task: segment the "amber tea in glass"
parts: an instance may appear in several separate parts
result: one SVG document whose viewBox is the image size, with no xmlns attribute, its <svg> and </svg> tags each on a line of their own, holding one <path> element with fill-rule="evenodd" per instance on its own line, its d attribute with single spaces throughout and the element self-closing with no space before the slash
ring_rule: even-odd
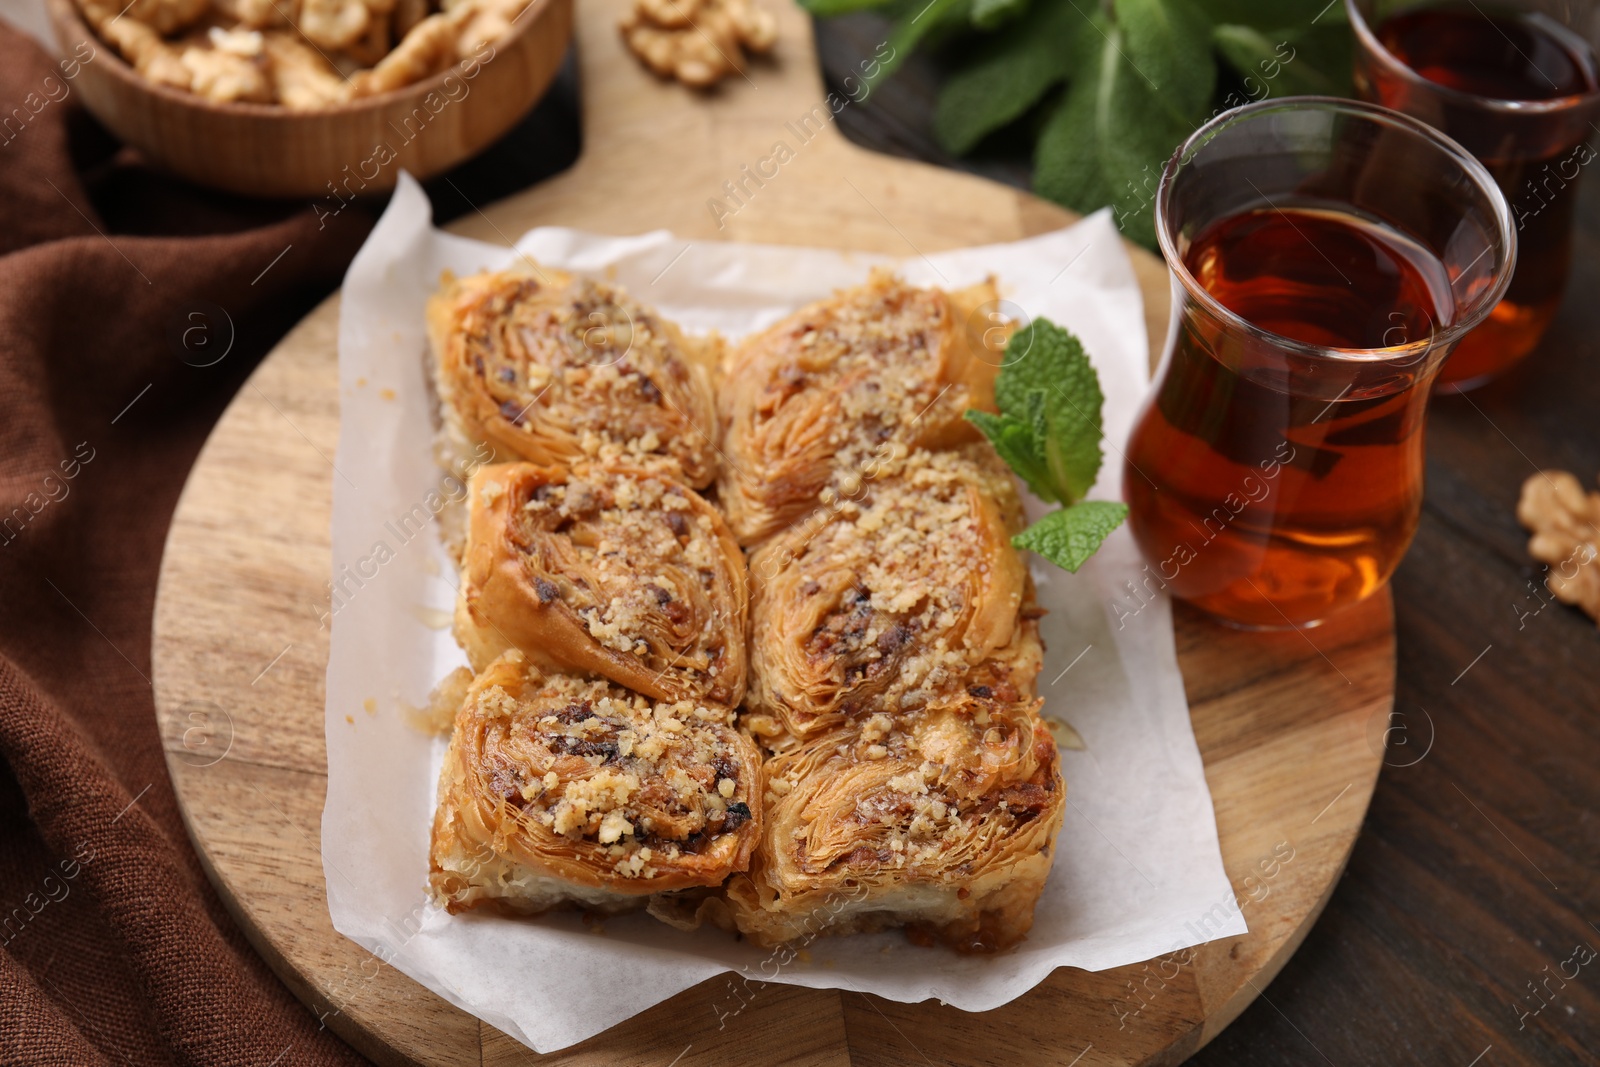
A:
<svg viewBox="0 0 1600 1067">
<path fill-rule="evenodd" d="M 1168 163 L 1157 198 L 1157 230 L 1173 277 L 1174 309 L 1163 362 L 1128 443 L 1123 481 L 1132 531 L 1159 582 L 1173 594 L 1233 624 L 1269 628 L 1312 625 L 1381 588 L 1408 547 L 1421 509 L 1423 425 L 1429 388 L 1450 349 L 1496 305 L 1509 279 L 1516 252 L 1509 207 L 1488 173 L 1461 147 L 1419 122 L 1371 105 L 1323 98 L 1287 98 L 1230 111 L 1197 132 Z"/>
<path fill-rule="evenodd" d="M 1518 235 L 1518 267 L 1504 299 L 1479 328 L 1463 339 L 1438 376 L 1440 390 L 1457 391 L 1480 385 L 1523 358 L 1535 347 L 1556 314 L 1568 275 L 1573 214 L 1579 178 L 1597 153 L 1587 142 L 1600 128 L 1600 82 L 1595 47 L 1600 31 L 1600 5 L 1593 0 L 1449 0 L 1418 3 L 1387 0 L 1346 0 L 1356 39 L 1355 84 L 1363 98 L 1424 120 L 1471 150 L 1490 172 L 1511 204 Z"/>
</svg>

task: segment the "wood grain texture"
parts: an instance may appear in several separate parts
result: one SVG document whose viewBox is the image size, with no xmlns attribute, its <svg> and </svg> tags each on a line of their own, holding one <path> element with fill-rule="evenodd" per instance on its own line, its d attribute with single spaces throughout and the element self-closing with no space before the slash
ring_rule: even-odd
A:
<svg viewBox="0 0 1600 1067">
<path fill-rule="evenodd" d="M 169 535 L 155 620 L 154 660 L 157 704 L 178 794 L 196 847 L 246 933 L 302 999 L 357 1048 L 382 1064 L 626 1063 L 747 1064 L 937 1063 L 1028 1063 L 1175 1064 L 1215 1036 L 1280 968 L 1325 903 L 1350 851 L 1378 773 L 1393 683 L 1394 653 L 1387 593 L 1307 636 L 1240 634 L 1178 611 L 1179 652 L 1213 796 L 1225 864 L 1253 930 L 1200 948 L 1192 963 L 1163 975 L 1141 965 L 1097 974 L 1063 970 L 1011 1005 L 982 1015 L 837 992 L 738 984 L 749 1006 L 724 1020 L 731 979 L 716 978 L 571 1049 L 540 1057 L 414 985 L 330 928 L 317 841 L 325 784 L 322 705 L 328 635 L 317 617 L 329 559 L 328 527 L 337 426 L 336 297 L 303 322 L 259 368 L 219 424 L 191 476 Z M 785 7 L 777 56 L 707 98 L 655 82 L 624 55 L 613 29 L 617 2 L 590 0 L 578 8 L 586 149 L 572 171 L 460 221 L 455 230 L 502 243 L 540 222 L 622 233 L 667 227 L 691 239 L 726 238 L 845 247 L 905 255 L 1021 237 L 1071 221 L 1063 211 L 990 181 L 884 158 L 848 144 L 826 123 L 719 228 L 706 204 L 820 98 L 808 22 Z M 1168 285 L 1160 262 L 1135 254 L 1154 344 L 1165 335 Z M 1263 872 L 1283 847 L 1294 857 Z"/>
<path fill-rule="evenodd" d="M 94 37 L 72 0 L 47 0 L 51 21 L 65 53 L 91 56 L 75 81 L 86 107 L 114 134 L 164 168 L 199 184 L 248 195 L 274 197 L 329 197 L 327 211 L 356 196 L 392 189 L 402 168 L 422 179 L 440 173 L 485 148 L 512 127 L 545 91 L 560 66 L 571 35 L 573 0 L 532 0 L 512 32 L 469 74 L 461 66 L 395 91 L 317 111 L 296 111 L 260 104 L 215 102 L 143 79 L 112 48 Z"/>
</svg>

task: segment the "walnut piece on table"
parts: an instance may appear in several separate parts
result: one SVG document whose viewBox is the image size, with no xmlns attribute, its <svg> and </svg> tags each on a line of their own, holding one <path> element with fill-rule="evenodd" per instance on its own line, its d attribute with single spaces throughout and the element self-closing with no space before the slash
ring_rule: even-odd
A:
<svg viewBox="0 0 1600 1067">
<path fill-rule="evenodd" d="M 1545 582 L 1558 600 L 1578 607 L 1600 622 L 1600 492 L 1586 493 L 1577 477 L 1565 471 L 1546 471 L 1530 476 L 1524 484 L 1517 509 L 1518 520 L 1534 533 L 1527 547 L 1531 556 L 1550 567 Z"/>
<path fill-rule="evenodd" d="M 772 14 L 755 6 L 750 0 L 637 0 L 618 26 L 629 49 L 652 71 L 661 77 L 673 77 L 695 88 L 708 88 L 726 75 L 741 72 L 744 53 L 766 53 L 776 42 L 776 20 Z"/>
</svg>

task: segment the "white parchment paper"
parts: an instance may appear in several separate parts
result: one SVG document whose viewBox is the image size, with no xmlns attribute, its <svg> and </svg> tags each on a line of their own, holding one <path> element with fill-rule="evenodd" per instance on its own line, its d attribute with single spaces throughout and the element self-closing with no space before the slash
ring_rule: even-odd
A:
<svg viewBox="0 0 1600 1067">
<path fill-rule="evenodd" d="M 341 428 L 334 479 L 332 633 L 326 695 L 328 787 L 321 842 L 330 911 L 335 928 L 446 999 L 542 1052 L 573 1044 L 723 970 L 800 985 L 865 991 L 905 1002 L 934 998 L 972 1012 L 996 1007 L 1026 992 L 1058 966 L 1103 970 L 1247 930 L 1220 859 L 1212 806 L 1176 663 L 1169 603 L 1130 596 L 1124 583 L 1139 578 L 1142 564 L 1125 528 L 1076 577 L 1035 561 L 1048 652 L 1040 682 L 1046 712 L 1072 723 L 1088 749 L 1062 753 L 1070 805 L 1032 933 L 1018 949 L 993 959 L 913 947 L 897 933 L 817 940 L 805 960 L 783 961 L 715 930 L 681 933 L 640 914 L 607 920 L 598 937 L 570 913 L 523 921 L 488 915 L 447 915 L 427 898 L 428 837 L 444 740 L 419 730 L 407 708 L 425 705 L 434 683 L 465 660 L 443 626 L 453 605 L 455 577 L 428 516 L 449 489 L 434 463 L 423 310 L 441 272 L 506 267 L 519 252 L 548 265 L 609 277 L 692 332 L 714 328 L 738 338 L 839 287 L 860 283 L 879 257 L 812 249 L 685 241 L 664 231 L 620 239 L 546 227 L 523 236 L 516 251 L 450 236 L 431 228 L 428 200 L 405 176 L 389 207 L 349 270 L 343 292 L 339 337 Z M 1083 340 L 1104 384 L 1109 457 L 1094 495 L 1119 497 L 1119 455 L 1146 384 L 1146 341 L 1139 290 L 1111 219 L 1103 211 L 1071 227 L 1024 241 L 905 259 L 897 265 L 915 283 L 962 286 L 996 273 L 1006 300 L 1070 328 Z"/>
</svg>

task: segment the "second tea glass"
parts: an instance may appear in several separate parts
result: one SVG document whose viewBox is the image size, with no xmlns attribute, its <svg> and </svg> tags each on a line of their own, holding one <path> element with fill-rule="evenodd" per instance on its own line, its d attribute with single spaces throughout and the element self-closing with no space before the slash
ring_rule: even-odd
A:
<svg viewBox="0 0 1600 1067">
<path fill-rule="evenodd" d="M 1594 53 L 1600 46 L 1600 1 L 1587 0 L 1487 0 L 1470 5 L 1418 3 L 1414 0 L 1345 0 L 1355 37 L 1354 83 L 1359 97 L 1421 119 L 1461 144 L 1487 167 L 1511 205 L 1520 248 L 1519 263 L 1505 297 L 1478 329 L 1464 338 L 1438 377 L 1439 391 L 1461 391 L 1481 385 L 1527 356 L 1543 337 L 1561 301 L 1569 271 L 1574 208 L 1580 176 L 1597 155 L 1587 141 L 1600 130 L 1600 86 L 1595 82 Z M 1411 60 L 1434 74 L 1428 77 L 1401 58 L 1401 20 L 1409 20 L 1411 40 L 1419 54 Z M 1527 19 L 1528 40 L 1515 40 L 1519 19 Z M 1481 88 L 1475 93 L 1442 82 L 1451 79 Z"/>
</svg>

